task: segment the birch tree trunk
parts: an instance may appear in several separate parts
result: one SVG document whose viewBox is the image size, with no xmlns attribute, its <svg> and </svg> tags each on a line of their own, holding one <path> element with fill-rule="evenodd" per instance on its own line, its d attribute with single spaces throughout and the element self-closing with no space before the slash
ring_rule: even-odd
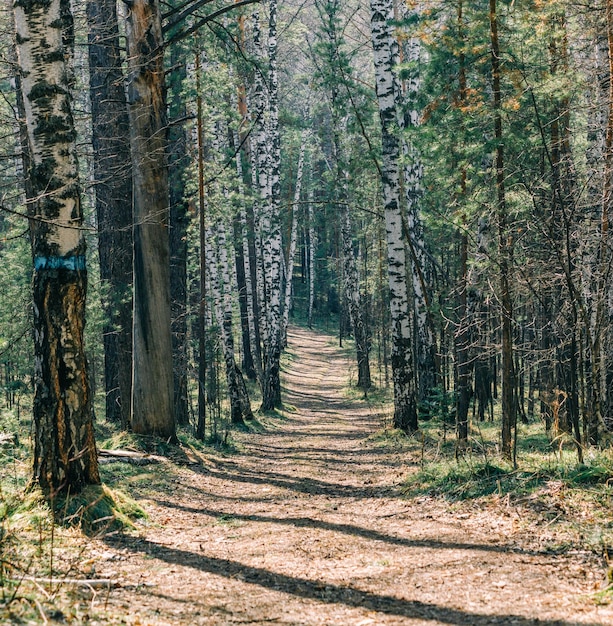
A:
<svg viewBox="0 0 613 626">
<path fill-rule="evenodd" d="M 254 130 L 253 134 L 254 140 L 250 150 L 252 187 L 254 191 L 255 198 L 252 206 L 254 239 L 255 281 L 254 290 L 258 305 L 257 309 L 258 323 L 262 343 L 265 344 L 268 331 L 267 311 L 268 301 L 264 264 L 263 221 L 266 208 L 270 203 L 270 191 L 268 153 L 268 105 L 266 84 L 263 70 L 265 59 L 261 38 L 260 15 L 257 11 L 252 14 L 252 52 L 258 63 L 254 76 L 252 91 L 250 98 Z M 260 384 L 263 390 L 264 380 L 263 373 Z"/>
<path fill-rule="evenodd" d="M 263 247 L 264 269 L 267 299 L 264 383 L 262 391 L 262 410 L 271 410 L 281 405 L 280 365 L 281 345 L 281 259 L 283 252 L 282 247 L 280 215 L 280 138 L 278 116 L 278 98 L 277 49 L 277 0 L 269 0 L 269 26 L 268 45 L 269 67 L 269 123 L 268 128 L 270 149 L 269 172 L 270 201 L 266 209 L 263 225 Z"/>
<path fill-rule="evenodd" d="M 298 215 L 300 197 L 301 193 L 306 142 L 308 131 L 304 129 L 301 136 L 301 142 L 296 177 L 296 183 L 294 193 L 294 201 L 291 208 L 292 213 L 290 243 L 286 271 L 286 277 L 285 294 L 282 324 L 282 332 L 283 344 L 287 345 L 287 329 L 289 321 L 289 314 L 292 302 L 293 280 L 293 269 L 297 243 Z"/>
<path fill-rule="evenodd" d="M 247 419 L 253 419 L 248 393 L 241 371 L 235 361 L 231 288 L 227 252 L 226 230 L 222 220 L 218 218 L 216 226 L 216 248 L 210 244 L 211 256 L 208 265 L 217 319 L 221 329 L 222 347 L 226 369 L 226 374 L 231 411 L 231 422 L 236 423 L 243 423 Z M 208 239 L 212 241 L 212 236 Z"/>
<path fill-rule="evenodd" d="M 92 117 L 92 139 L 98 231 L 98 245 L 101 281 L 107 286 L 108 292 L 104 305 L 106 319 L 103 334 L 105 362 L 106 410 L 107 419 L 121 424 L 126 429 L 130 423 L 132 359 L 132 187 L 130 149 L 125 139 L 129 134 L 128 114 L 121 63 L 116 0 L 89 0 L 87 4 L 91 111 Z"/>
<path fill-rule="evenodd" d="M 400 128 L 401 153 L 403 158 L 402 179 L 406 209 L 407 239 L 412 282 L 416 344 L 415 348 L 418 402 L 426 405 L 436 386 L 438 378 L 437 353 L 434 326 L 430 310 L 431 306 L 428 294 L 432 291 L 427 278 L 428 261 L 426 251 L 422 221 L 419 214 L 419 205 L 422 194 L 421 182 L 423 175 L 423 169 L 418 151 L 407 138 L 406 129 L 419 126 L 420 115 L 416 103 L 420 85 L 419 66 L 422 45 L 416 37 L 405 38 L 402 47 L 402 60 L 410 69 L 410 76 L 400 85 L 402 93 L 398 93 L 397 112 Z M 410 10 L 404 7 L 405 19 Z"/>
<path fill-rule="evenodd" d="M 41 2 L 17 0 L 14 5 L 17 52 L 29 148 L 26 163 L 31 197 L 27 199 L 34 268 L 33 285 L 33 313 L 35 358 L 34 377 L 35 393 L 33 406 L 34 432 L 33 478 L 51 498 L 59 492 L 78 492 L 84 485 L 100 483 L 92 421 L 89 381 L 83 339 L 87 278 L 76 148 L 76 134 L 72 115 L 71 82 L 71 64 L 74 42 L 72 18 L 67 2 L 60 0 Z"/>
<path fill-rule="evenodd" d="M 162 35 L 158 0 L 135 0 L 129 4 L 126 28 L 129 72 L 128 96 L 130 119 L 130 138 L 133 164 L 134 238 L 134 352 L 132 413 L 132 427 L 135 432 L 175 439 L 170 301 L 168 216 L 169 206 L 168 166 L 166 160 L 166 134 L 167 130 Z"/>
<path fill-rule="evenodd" d="M 397 133 L 399 124 L 397 107 L 399 88 L 394 72 L 398 57 L 397 43 L 391 32 L 390 23 L 393 17 L 393 0 L 371 0 L 371 24 L 377 94 L 382 132 L 382 154 L 383 158 L 382 179 L 385 215 L 391 321 L 392 349 L 391 359 L 394 388 L 394 426 L 408 432 L 418 430 L 416 392 L 412 339 L 411 317 L 412 313 L 408 295 L 407 275 L 411 268 L 406 266 L 405 241 L 400 203 L 399 168 L 400 148 Z"/>
<path fill-rule="evenodd" d="M 250 357 L 250 364 L 255 373 L 255 377 L 261 384 L 262 378 L 261 355 L 256 326 L 257 322 L 256 315 L 256 305 L 252 277 L 251 254 L 249 244 L 249 232 L 245 202 L 242 159 L 240 150 L 237 150 L 235 158 L 240 200 L 237 222 L 237 239 L 235 243 L 237 250 L 237 277 L 239 272 L 239 262 L 242 266 L 244 289 L 244 299 L 247 333 L 247 339 Z M 239 145 L 236 137 L 234 141 L 234 145 Z"/>
<path fill-rule="evenodd" d="M 340 207 L 341 234 L 343 265 L 343 285 L 344 295 L 354 335 L 358 370 L 358 377 L 357 386 L 361 389 L 369 389 L 372 384 L 370 370 L 368 336 L 360 299 L 360 285 L 358 269 L 354 252 L 352 227 L 347 200 L 348 196 L 345 181 L 339 181 L 343 189 L 342 203 Z M 341 172 L 341 177 L 346 173 Z"/>
</svg>

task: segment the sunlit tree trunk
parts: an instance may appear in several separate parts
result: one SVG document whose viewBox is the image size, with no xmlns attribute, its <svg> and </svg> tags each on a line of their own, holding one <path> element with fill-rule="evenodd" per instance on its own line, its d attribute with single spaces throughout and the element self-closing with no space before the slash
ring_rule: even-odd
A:
<svg viewBox="0 0 613 626">
<path fill-rule="evenodd" d="M 398 119 L 400 126 L 400 141 L 403 166 L 401 182 L 404 190 L 404 200 L 406 207 L 407 243 L 411 272 L 415 327 L 415 363 L 417 375 L 417 392 L 418 402 L 427 405 L 438 381 L 437 349 L 431 309 L 430 295 L 433 291 L 428 276 L 429 262 L 426 253 L 423 225 L 419 212 L 420 200 L 423 194 L 422 185 L 423 169 L 420 156 L 416 148 L 402 131 L 419 126 L 420 115 L 417 105 L 420 83 L 419 67 L 422 47 L 418 37 L 409 37 L 402 40 L 402 62 L 409 68 L 408 75 L 400 85 L 402 94 L 396 90 Z M 410 11 L 406 6 L 403 11 L 405 19 L 409 17 Z"/>
<path fill-rule="evenodd" d="M 270 199 L 269 204 L 265 208 L 262 231 L 263 243 L 264 273 L 267 300 L 264 379 L 262 393 L 262 410 L 270 410 L 281 405 L 280 365 L 281 348 L 281 258 L 283 253 L 282 246 L 280 216 L 280 140 L 278 112 L 277 33 L 277 0 L 269 0 L 269 31 L 268 35 L 269 81 L 268 134 L 270 147 L 269 160 L 269 173 Z"/>
<path fill-rule="evenodd" d="M 399 165 L 400 149 L 397 133 L 399 125 L 397 105 L 399 98 L 399 87 L 394 71 L 398 58 L 397 43 L 391 32 L 391 21 L 393 17 L 393 0 L 371 0 L 371 25 L 377 94 L 382 132 L 382 180 L 386 230 L 388 276 L 390 299 L 392 352 L 391 356 L 394 391 L 394 426 L 408 432 L 417 430 L 416 390 L 412 340 L 413 336 L 411 324 L 412 309 L 409 302 L 407 279 L 411 268 L 407 266 L 405 251 L 405 234 L 400 203 Z"/>
<path fill-rule="evenodd" d="M 74 42 L 72 15 L 67 1 L 30 2 L 17 0 L 14 4 L 17 52 L 29 149 L 27 163 L 28 190 L 33 196 L 27 198 L 34 268 L 33 285 L 33 311 L 35 356 L 34 377 L 35 393 L 33 407 L 34 429 L 34 448 L 33 471 L 34 480 L 50 497 L 61 491 L 76 492 L 85 485 L 99 483 L 99 476 L 92 421 L 89 381 L 83 339 L 87 277 L 81 201 L 76 152 L 76 135 L 72 113 L 71 85 L 71 67 Z"/>
<path fill-rule="evenodd" d="M 166 161 L 167 129 L 162 35 L 158 0 L 135 0 L 129 3 L 126 27 L 129 73 L 128 95 L 130 118 L 130 136 L 133 166 L 134 228 L 134 350 L 132 416 L 132 429 L 137 433 L 154 435 L 175 439 L 170 301 L 168 218 L 169 214 L 168 166 Z"/>
<path fill-rule="evenodd" d="M 261 35 L 260 16 L 259 12 L 254 12 L 251 22 L 252 26 L 252 53 L 257 60 L 260 70 L 255 72 L 250 100 L 253 127 L 253 140 L 250 151 L 252 187 L 254 191 L 254 199 L 252 208 L 254 233 L 255 291 L 258 305 L 257 310 L 259 330 L 263 344 L 266 340 L 268 324 L 267 315 L 268 301 L 264 262 L 263 227 L 264 216 L 270 203 L 269 155 L 268 134 L 268 104 L 266 83 L 263 71 L 265 60 Z M 264 383 L 264 377 L 262 373 L 261 387 Z M 267 349 L 264 344 L 263 350 Z"/>
<path fill-rule="evenodd" d="M 126 428 L 130 425 L 132 360 L 132 188 L 130 150 L 125 138 L 130 134 L 123 72 L 121 62 L 116 0 L 89 0 L 87 4 L 91 109 L 92 119 L 92 140 L 98 231 L 98 244 L 101 280 L 105 288 L 104 306 L 106 318 L 103 330 L 103 340 L 105 360 L 106 412 L 107 419 L 120 423 Z"/>
</svg>

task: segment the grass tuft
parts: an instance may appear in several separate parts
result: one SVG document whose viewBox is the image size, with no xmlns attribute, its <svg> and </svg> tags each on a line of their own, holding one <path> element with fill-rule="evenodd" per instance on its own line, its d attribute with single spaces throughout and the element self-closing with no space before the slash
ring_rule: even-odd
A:
<svg viewBox="0 0 613 626">
<path fill-rule="evenodd" d="M 114 532 L 136 529 L 134 521 L 138 519 L 143 519 L 147 517 L 145 511 L 132 499 L 120 490 L 111 488 L 104 485 L 87 486 L 80 493 L 61 499 L 56 504 L 56 516 L 61 523 L 80 527 L 88 535 L 103 535 Z"/>
</svg>

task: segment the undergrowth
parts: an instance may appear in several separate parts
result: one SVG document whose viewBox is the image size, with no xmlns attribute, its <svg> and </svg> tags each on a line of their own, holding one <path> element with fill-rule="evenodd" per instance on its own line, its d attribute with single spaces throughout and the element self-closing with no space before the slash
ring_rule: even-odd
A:
<svg viewBox="0 0 613 626">
<path fill-rule="evenodd" d="M 467 446 L 460 448 L 445 424 L 434 419 L 422 424 L 419 432 L 410 436 L 392 430 L 379 432 L 374 440 L 380 445 L 402 447 L 414 462 L 414 468 L 409 473 L 404 484 L 404 495 L 414 497 L 427 496 L 442 497 L 453 503 L 480 503 L 485 506 L 496 505 L 507 511 L 513 510 L 524 525 L 534 524 L 542 529 L 548 549 L 562 551 L 578 547 L 598 553 L 609 563 L 608 554 L 613 555 L 613 520 L 610 513 L 613 503 L 613 451 L 609 449 L 585 449 L 583 462 L 578 462 L 575 444 L 570 440 L 551 440 L 540 423 L 522 424 L 517 445 L 517 466 L 499 455 L 499 425 L 487 422 L 473 425 Z"/>
</svg>

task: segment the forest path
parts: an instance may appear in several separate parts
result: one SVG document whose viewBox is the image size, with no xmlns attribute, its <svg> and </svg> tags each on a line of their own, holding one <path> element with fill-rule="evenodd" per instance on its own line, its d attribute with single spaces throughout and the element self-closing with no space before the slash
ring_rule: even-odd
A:
<svg viewBox="0 0 613 626">
<path fill-rule="evenodd" d="M 146 507 L 152 521 L 138 537 L 109 538 L 97 547 L 105 558 L 97 575 L 117 577 L 122 585 L 109 593 L 107 609 L 128 624 L 228 624 L 273 624 L 354 626 L 404 624 L 526 624 L 556 625 L 613 623 L 613 613 L 609 607 L 597 607 L 583 595 L 593 590 L 593 563 L 577 555 L 554 556 L 522 545 L 514 516 L 469 506 L 460 510 L 433 498 L 401 499 L 400 483 L 414 463 L 405 453 L 379 447 L 366 437 L 381 428 L 382 420 L 363 400 L 347 396 L 348 362 L 331 337 L 292 326 L 289 337 L 290 363 L 284 375 L 285 401 L 296 408 L 286 420 L 273 420 L 263 433 L 238 433 L 239 453 L 207 460 L 201 465 L 181 469 L 175 488 L 162 494 L 150 490 Z"/>
</svg>

